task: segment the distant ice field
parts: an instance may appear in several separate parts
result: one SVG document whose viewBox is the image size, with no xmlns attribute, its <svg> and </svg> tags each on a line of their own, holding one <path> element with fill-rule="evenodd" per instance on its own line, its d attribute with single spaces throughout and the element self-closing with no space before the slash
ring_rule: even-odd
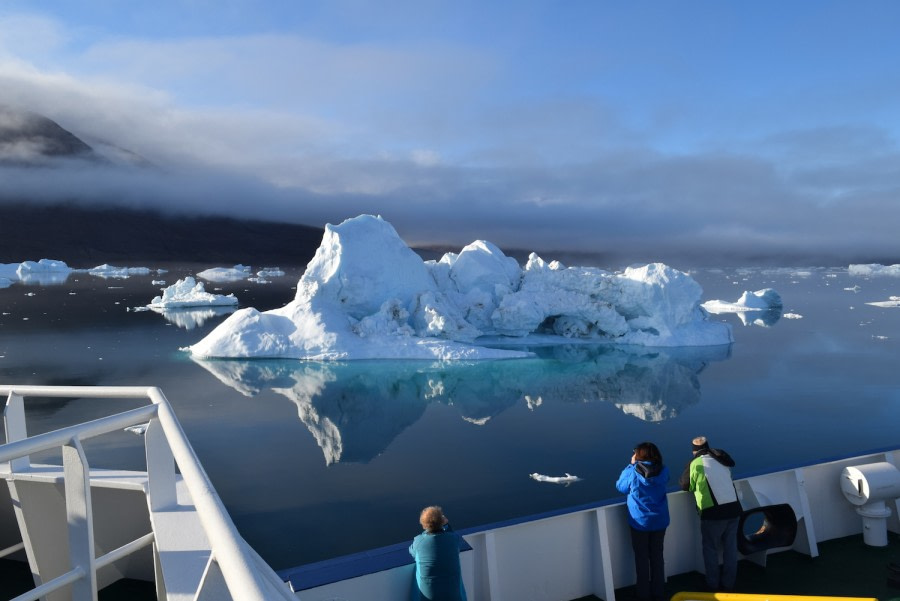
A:
<svg viewBox="0 0 900 601">
<path fill-rule="evenodd" d="M 221 265 L 124 265 L 149 268 L 150 273 L 110 279 L 79 271 L 43 284 L 15 282 L 0 289 L 0 379 L 25 384 L 156 385 L 166 393 L 210 476 L 244 536 L 277 569 L 411 539 L 418 532 L 417 517 L 422 505 L 442 504 L 457 529 L 618 496 L 613 484 L 636 444 L 647 439 L 658 444 L 675 479 L 688 459 L 691 438 L 701 434 L 736 457 L 738 475 L 896 444 L 900 410 L 900 309 L 888 302 L 900 295 L 900 278 L 883 269 L 819 268 L 691 270 L 681 265 L 703 288 L 702 300 L 735 304 L 747 291 L 776 290 L 783 304 L 781 312 L 741 311 L 710 316 L 733 326 L 732 345 L 673 348 L 530 344 L 534 357 L 483 362 L 369 361 L 319 363 L 290 360 L 193 360 L 183 349 L 199 342 L 227 317 L 231 307 L 204 307 L 174 311 L 138 310 L 178 280 Z M 299 270 L 263 280 L 205 281 L 206 292 L 237 297 L 240 308 L 251 306 L 262 311 L 284 306 L 295 297 Z M 29 431 L 37 433 L 111 412 L 108 400 L 63 402 L 38 399 L 28 407 Z M 127 431 L 91 443 L 86 450 L 93 466 L 142 468 L 140 439 Z M 251 275 L 268 266 L 252 266 Z"/>
</svg>

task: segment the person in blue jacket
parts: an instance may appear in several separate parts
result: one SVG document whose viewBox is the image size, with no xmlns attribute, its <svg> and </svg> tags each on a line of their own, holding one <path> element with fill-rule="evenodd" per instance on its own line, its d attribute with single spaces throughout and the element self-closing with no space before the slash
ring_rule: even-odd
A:
<svg viewBox="0 0 900 601">
<path fill-rule="evenodd" d="M 664 565 L 664 535 L 670 520 L 666 494 L 669 472 L 656 445 L 650 442 L 642 442 L 635 448 L 630 464 L 623 470 L 616 484 L 617 491 L 627 495 L 628 521 L 630 526 L 636 573 L 636 591 L 638 601 L 662 601 L 664 597 L 665 570 Z"/>
<path fill-rule="evenodd" d="M 449 526 L 448 520 L 439 506 L 429 506 L 422 510 L 419 521 L 424 531 L 413 539 L 409 551 L 415 560 L 416 568 L 416 582 L 412 597 L 413 601 L 468 601 L 462 580 L 459 554 L 461 539 Z"/>
</svg>

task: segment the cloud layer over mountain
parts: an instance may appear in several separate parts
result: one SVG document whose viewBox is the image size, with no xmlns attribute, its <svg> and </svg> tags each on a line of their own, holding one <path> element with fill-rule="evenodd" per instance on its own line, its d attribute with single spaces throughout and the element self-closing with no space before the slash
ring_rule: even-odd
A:
<svg viewBox="0 0 900 601">
<path fill-rule="evenodd" d="M 790 8 L 779 23 L 769 19 L 776 5 L 687 7 L 678 11 L 580 5 L 552 9 L 528 2 L 513 16 L 496 7 L 392 7 L 377 12 L 351 2 L 313 3 L 308 13 L 280 4 L 249 19 L 249 7 L 235 1 L 227 11 L 174 14 L 176 4 L 164 2 L 143 21 L 99 5 L 89 18 L 51 1 L 52 13 L 14 2 L 0 13 L 0 102 L 46 115 L 111 160 L 59 162 L 52 170 L 1 166 L 2 200 L 47 203 L 75 201 L 321 225 L 363 213 L 383 214 L 409 243 L 459 246 L 479 237 L 507 248 L 598 253 L 614 261 L 776 260 L 838 262 L 893 259 L 898 252 L 894 224 L 900 222 L 899 84 L 885 74 L 900 72 L 898 41 L 890 24 L 900 9 L 889 3 L 839 3 L 815 12 Z M 178 24 L 169 35 L 160 35 L 165 15 Z M 832 44 L 837 29 L 847 44 Z"/>
</svg>

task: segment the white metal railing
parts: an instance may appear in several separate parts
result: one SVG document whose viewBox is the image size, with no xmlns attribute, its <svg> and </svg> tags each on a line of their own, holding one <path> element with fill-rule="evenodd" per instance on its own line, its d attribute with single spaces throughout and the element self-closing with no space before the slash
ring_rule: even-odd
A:
<svg viewBox="0 0 900 601">
<path fill-rule="evenodd" d="M 80 441 L 106 433 L 149 422 L 144 438 L 147 458 L 147 492 L 151 511 L 175 504 L 175 468 L 177 464 L 210 544 L 211 563 L 216 563 L 232 598 L 244 601 L 297 600 L 286 585 L 268 565 L 262 562 L 240 535 L 189 443 L 170 405 L 160 389 L 153 387 L 23 386 L 0 385 L 0 395 L 8 395 L 5 411 L 6 443 L 0 447 L 0 464 L 8 463 L 11 472 L 27 470 L 30 464 L 29 454 L 62 448 L 66 503 L 69 531 L 71 570 L 19 597 L 13 601 L 32 601 L 71 583 L 73 599 L 89 599 L 95 601 L 97 597 L 96 570 L 154 542 L 152 532 L 98 558 L 94 557 L 93 528 L 90 488 L 90 470 Z M 152 404 L 95 420 L 28 438 L 25 423 L 24 399 L 29 396 L 75 398 L 145 398 Z M 4 551 L 9 553 L 22 548 L 21 544 Z"/>
</svg>

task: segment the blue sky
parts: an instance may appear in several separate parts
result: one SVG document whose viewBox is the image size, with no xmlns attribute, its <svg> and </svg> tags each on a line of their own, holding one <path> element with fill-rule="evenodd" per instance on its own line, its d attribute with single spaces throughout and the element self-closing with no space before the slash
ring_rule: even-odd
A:
<svg viewBox="0 0 900 601">
<path fill-rule="evenodd" d="M 83 173 L 60 168 L 52 177 L 6 171 L 6 186 L 45 202 L 76 195 L 140 205 L 323 225 L 365 212 L 384 215 L 409 243 L 459 245 L 485 238 L 505 248 L 594 252 L 631 260 L 687 261 L 711 255 L 818 257 L 825 261 L 897 258 L 896 227 L 900 222 L 900 4 L 890 1 L 481 2 L 239 1 L 7 1 L 0 5 L 0 102 L 41 112 L 82 137 L 105 140 L 137 153 L 162 168 L 156 173 Z"/>
</svg>

